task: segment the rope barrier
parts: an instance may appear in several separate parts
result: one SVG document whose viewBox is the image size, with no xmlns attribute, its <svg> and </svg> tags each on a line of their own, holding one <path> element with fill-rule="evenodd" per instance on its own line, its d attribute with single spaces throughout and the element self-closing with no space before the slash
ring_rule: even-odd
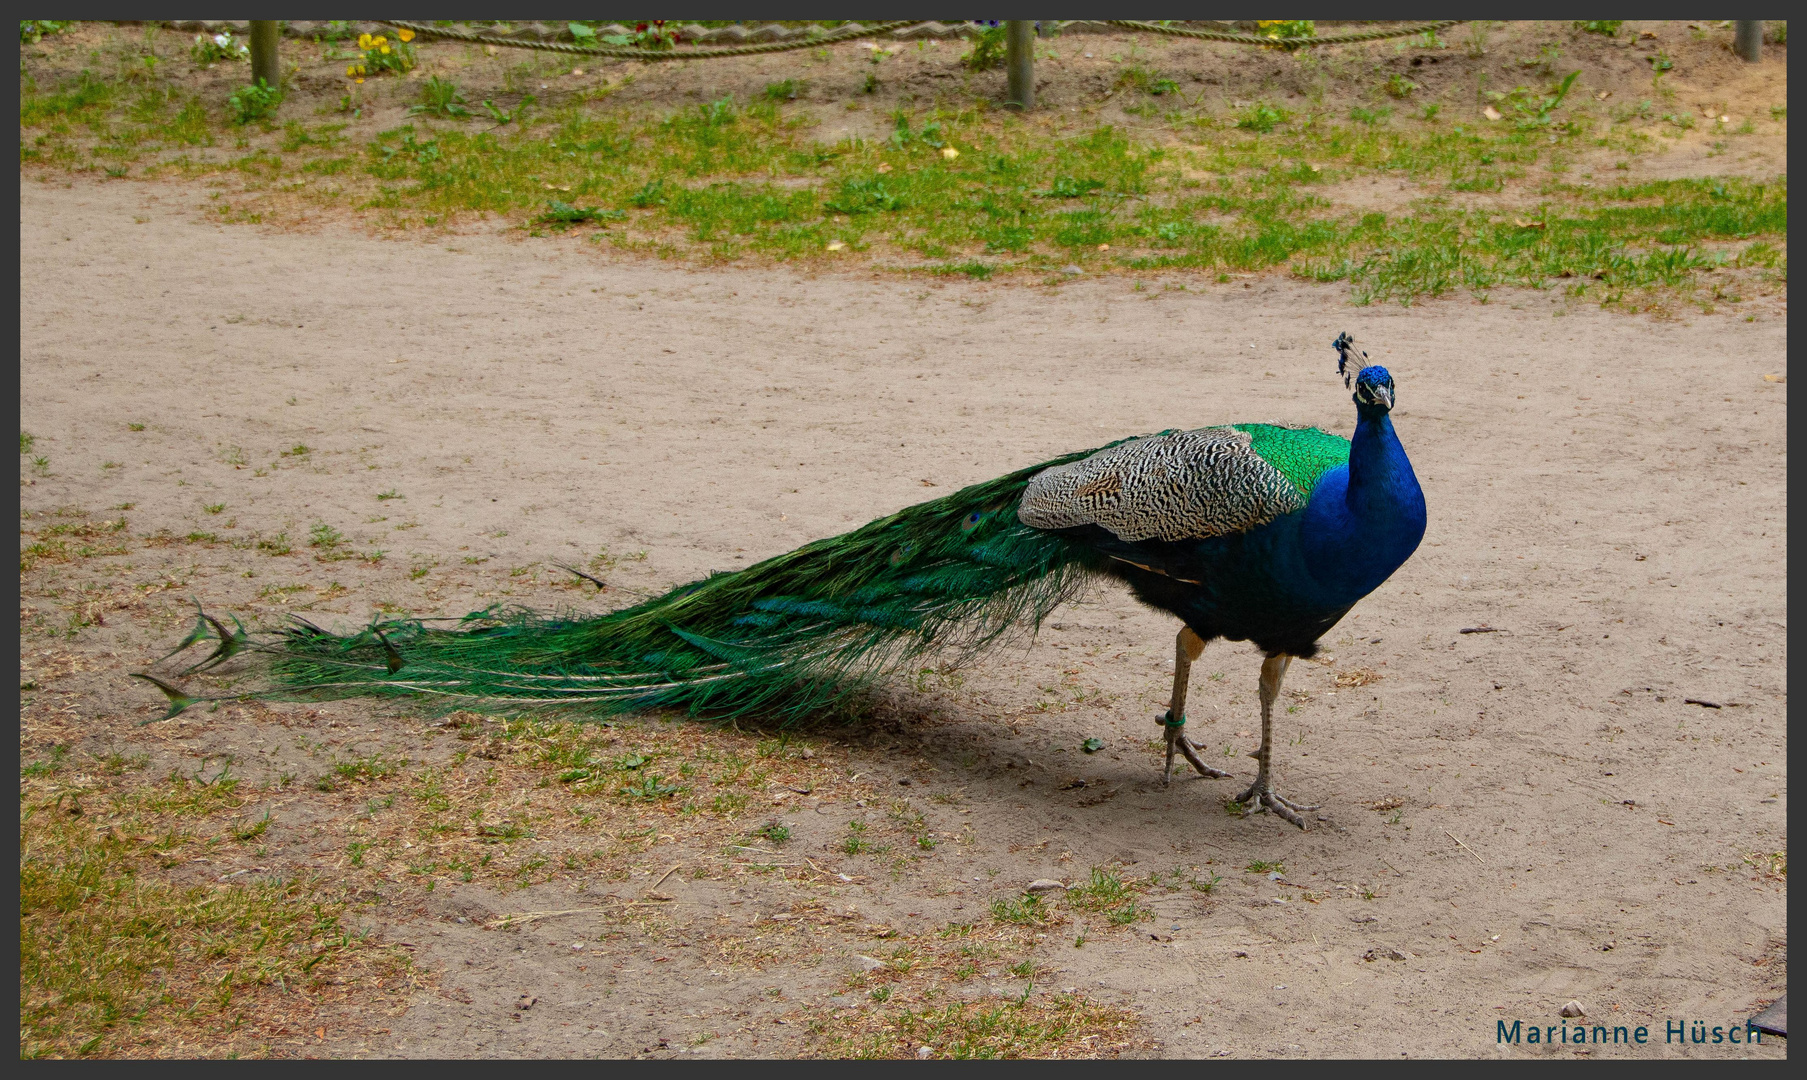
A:
<svg viewBox="0 0 1807 1080">
<path fill-rule="evenodd" d="M 1385 29 L 1317 37 L 1269 37 L 1252 34 L 1165 27 L 1150 22 L 1125 20 L 1098 20 L 1110 26 L 1144 32 L 1198 39 L 1292 49 L 1361 42 L 1411 36 L 1440 30 L 1463 23 L 1467 20 L 1447 20 L 1424 23 L 1405 28 Z"/>
<path fill-rule="evenodd" d="M 377 21 L 381 25 L 410 30 L 418 34 L 478 44 L 647 61 L 676 60 L 753 55 L 821 47 L 888 33 L 917 24 L 920 20 L 895 20 L 863 28 L 851 27 L 789 42 L 774 42 L 724 48 L 664 49 L 580 45 L 561 42 L 533 41 L 494 37 L 473 32 L 404 21 Z"/>
<path fill-rule="evenodd" d="M 787 42 L 774 42 L 728 47 L 647 49 L 496 37 L 473 31 L 434 26 L 421 22 L 379 20 L 377 24 L 412 31 L 416 34 L 485 45 L 649 61 L 692 59 L 753 55 L 820 47 L 886 34 L 921 23 L 917 20 L 896 20 L 863 28 L 851 27 Z M 1441 20 L 1406 27 L 1321 36 L 1284 38 L 1232 32 L 1166 27 L 1151 22 L 1127 20 L 1096 20 L 1105 25 L 1136 31 L 1196 39 L 1294 49 L 1379 40 L 1433 33 L 1460 24 L 1467 20 Z"/>
</svg>

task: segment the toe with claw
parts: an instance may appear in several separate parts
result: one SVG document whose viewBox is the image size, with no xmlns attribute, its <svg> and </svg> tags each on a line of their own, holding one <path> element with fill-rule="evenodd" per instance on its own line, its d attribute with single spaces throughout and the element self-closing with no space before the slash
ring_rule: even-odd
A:
<svg viewBox="0 0 1807 1080">
<path fill-rule="evenodd" d="M 1303 830 L 1307 826 L 1298 813 L 1320 810 L 1321 806 L 1316 804 L 1310 805 L 1296 803 L 1281 796 L 1272 790 L 1264 773 L 1234 801 L 1243 807 L 1244 816 L 1252 813 L 1269 811 Z"/>
<path fill-rule="evenodd" d="M 1157 722 L 1163 725 L 1166 745 L 1166 759 L 1163 781 L 1163 785 L 1170 784 L 1175 753 L 1180 753 L 1203 776 L 1209 778 L 1227 778 L 1233 774 L 1206 765 L 1197 754 L 1198 747 L 1184 735 L 1185 719 L 1183 715 L 1177 724 L 1172 721 L 1172 714 L 1169 710 L 1161 716 Z"/>
</svg>

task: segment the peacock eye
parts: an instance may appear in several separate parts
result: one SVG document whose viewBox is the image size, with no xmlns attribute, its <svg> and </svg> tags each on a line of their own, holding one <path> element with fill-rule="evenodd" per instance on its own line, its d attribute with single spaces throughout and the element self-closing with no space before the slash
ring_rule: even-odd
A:
<svg viewBox="0 0 1807 1080">
<path fill-rule="evenodd" d="M 968 515 L 961 527 L 963 532 L 968 532 L 975 528 L 979 523 L 982 516 L 980 512 L 974 511 Z"/>
</svg>

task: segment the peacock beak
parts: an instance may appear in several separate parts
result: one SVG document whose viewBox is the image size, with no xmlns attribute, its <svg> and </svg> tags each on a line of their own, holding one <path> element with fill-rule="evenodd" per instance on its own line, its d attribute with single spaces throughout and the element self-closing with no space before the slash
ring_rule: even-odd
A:
<svg viewBox="0 0 1807 1080">
<path fill-rule="evenodd" d="M 1358 384 L 1355 396 L 1358 402 L 1369 405 L 1376 405 L 1389 412 L 1394 405 L 1394 392 L 1391 386 L 1379 383 Z"/>
</svg>

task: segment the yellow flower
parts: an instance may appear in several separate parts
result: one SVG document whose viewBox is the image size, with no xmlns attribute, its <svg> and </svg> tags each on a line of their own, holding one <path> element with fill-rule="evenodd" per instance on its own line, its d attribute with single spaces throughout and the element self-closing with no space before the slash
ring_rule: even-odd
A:
<svg viewBox="0 0 1807 1080">
<path fill-rule="evenodd" d="M 362 84 L 365 80 L 361 77 L 355 79 L 355 83 Z"/>
<path fill-rule="evenodd" d="M 347 65 L 346 72 L 347 77 L 355 76 L 356 72 L 355 65 Z"/>
<path fill-rule="evenodd" d="M 388 45 L 384 45 L 380 47 L 380 52 L 385 55 L 391 54 L 391 49 Z"/>
<path fill-rule="evenodd" d="M 398 31 L 398 38 L 404 43 L 412 41 L 415 35 L 413 31 L 405 28 Z"/>
<path fill-rule="evenodd" d="M 372 37 L 367 33 L 361 33 L 358 40 L 359 47 L 363 49 L 368 49 L 372 47 Z"/>
<path fill-rule="evenodd" d="M 950 160 L 957 158 L 960 152 L 954 147 L 944 147 L 941 152 L 943 157 Z"/>
<path fill-rule="evenodd" d="M 386 37 L 379 35 L 372 39 L 374 46 L 383 46 L 387 41 Z"/>
</svg>

